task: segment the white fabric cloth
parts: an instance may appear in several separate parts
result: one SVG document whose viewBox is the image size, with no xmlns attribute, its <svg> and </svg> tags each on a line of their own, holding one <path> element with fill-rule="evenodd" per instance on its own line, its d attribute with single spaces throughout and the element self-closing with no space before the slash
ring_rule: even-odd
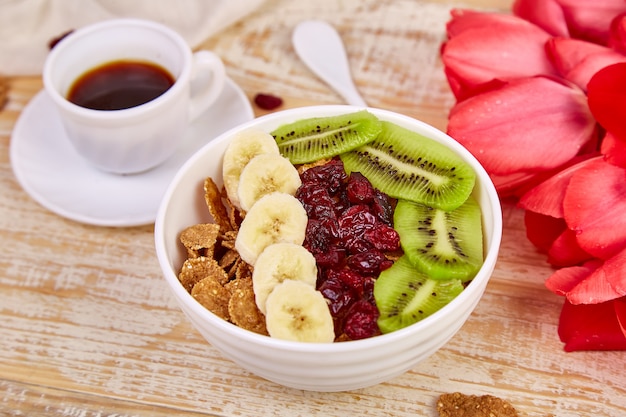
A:
<svg viewBox="0 0 626 417">
<path fill-rule="evenodd" d="M 162 23 L 179 32 L 193 49 L 208 38 L 255 10 L 265 0 L 0 0 L 0 75 L 36 75 L 41 73 L 46 56 L 49 50 L 48 45 L 52 39 L 70 30 L 78 28 L 97 21 L 118 17 L 129 17 L 149 19 Z"/>
</svg>

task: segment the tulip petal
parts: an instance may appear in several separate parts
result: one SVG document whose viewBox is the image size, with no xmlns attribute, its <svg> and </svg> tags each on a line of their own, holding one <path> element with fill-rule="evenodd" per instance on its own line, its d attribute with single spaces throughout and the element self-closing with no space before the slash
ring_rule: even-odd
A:
<svg viewBox="0 0 626 417">
<path fill-rule="evenodd" d="M 602 262 L 598 260 L 591 260 L 579 266 L 574 266 L 561 268 L 556 271 L 545 281 L 545 287 L 556 294 L 565 296 L 584 280 L 602 264 Z"/>
<path fill-rule="evenodd" d="M 589 107 L 593 115 L 596 119 L 603 127 L 621 140 L 626 140 L 626 110 L 626 63 L 618 63 L 604 68 L 596 73 L 591 79 L 588 84 L 588 101 Z"/>
<path fill-rule="evenodd" d="M 560 218 L 564 218 L 563 207 L 563 202 L 567 187 L 572 176 L 580 169 L 594 159 L 585 159 L 568 167 L 555 174 L 523 195 L 518 203 L 519 207 L 546 215 Z"/>
<path fill-rule="evenodd" d="M 538 27 L 520 18 L 512 15 L 465 12 L 454 14 L 448 25 L 448 41 L 442 45 L 441 56 L 447 78 L 457 99 L 463 99 L 470 96 L 467 90 L 471 90 L 494 79 L 508 79 L 540 75 L 557 75 L 546 55 L 544 46 L 550 35 Z"/>
<path fill-rule="evenodd" d="M 534 77 L 511 81 L 500 88 L 474 96 L 456 104 L 449 114 L 448 134 L 464 145 L 481 163 L 489 173 L 497 175 L 507 175 L 519 172 L 538 172 L 558 167 L 572 159 L 587 142 L 594 138 L 595 121 L 588 110 L 584 94 L 579 90 L 545 77 Z"/>
<path fill-rule="evenodd" d="M 566 300 L 561 311 L 558 331 L 561 341 L 565 343 L 564 350 L 568 352 L 587 350 L 626 350 L 626 338 L 617 319 L 614 302 L 588 305 L 573 305 Z"/>
<path fill-rule="evenodd" d="M 555 267 L 567 267 L 577 265 L 592 258 L 593 257 L 582 249 L 579 245 L 574 232 L 570 229 L 566 228 L 554 241 L 548 252 L 548 263 Z"/>
<path fill-rule="evenodd" d="M 622 289 L 616 288 L 612 285 L 615 277 L 607 267 L 605 263 L 580 282 L 566 294 L 568 301 L 575 305 L 582 304 L 597 304 L 613 300 L 625 296 L 626 292 Z M 624 267 L 623 263 L 621 266 Z"/>
<path fill-rule="evenodd" d="M 512 15 L 501 13 L 491 13 L 481 12 L 470 9 L 461 9 L 457 8 L 450 11 L 451 18 L 446 25 L 446 33 L 449 39 L 457 36 L 466 31 L 474 29 L 481 29 L 488 25 L 497 30 L 507 30 L 512 26 L 521 25 L 522 28 L 526 27 L 528 23 Z"/>
<path fill-rule="evenodd" d="M 608 42 L 608 46 L 617 51 L 623 54 L 626 54 L 626 13 L 622 13 L 614 18 L 611 23 L 610 30 L 610 34 Z"/>
<path fill-rule="evenodd" d="M 542 252 L 547 253 L 554 242 L 566 229 L 566 225 L 563 219 L 553 217 L 531 211 L 526 211 L 524 214 L 524 220 L 526 231 L 526 235 L 529 241 Z"/>
<path fill-rule="evenodd" d="M 626 62 L 626 56 L 623 55 L 609 48 L 589 42 L 577 39 L 565 38 L 553 38 L 546 43 L 546 53 L 550 60 L 561 76 L 575 84 L 586 92 L 587 85 L 594 74 L 606 66 L 621 62 Z"/>
<path fill-rule="evenodd" d="M 626 140 L 621 140 L 616 137 L 609 132 L 605 136 L 602 141 L 601 149 L 601 153 L 605 156 L 607 162 L 621 167 L 626 169 Z"/>
<path fill-rule="evenodd" d="M 623 273 L 626 271 L 626 245 L 623 250 L 613 257 L 606 261 L 602 267 L 606 274 L 608 280 L 610 284 L 616 291 L 626 295 L 626 274 Z"/>
<path fill-rule="evenodd" d="M 540 27 L 553 36 L 560 36 L 569 37 L 569 30 L 566 23 L 562 8 L 557 0 L 516 0 L 512 7 L 512 10 L 514 14 Z"/>
<path fill-rule="evenodd" d="M 518 197 L 526 192 L 528 188 L 532 188 L 537 181 L 536 180 L 537 174 L 533 172 L 529 173 L 525 172 L 516 172 L 508 175 L 498 175 L 491 173 L 488 173 L 500 197 L 508 197 L 513 196 Z"/>
<path fill-rule="evenodd" d="M 556 37 L 549 40 L 546 44 L 546 50 L 551 61 L 561 75 L 566 74 L 573 70 L 578 64 L 588 56 L 609 51 L 611 50 L 604 46 L 581 40 L 563 37 Z"/>
<path fill-rule="evenodd" d="M 626 248 L 605 262 L 590 273 L 566 292 L 566 296 L 569 302 L 573 304 L 597 304 L 621 298 L 626 296 L 626 275 L 622 272 L 626 271 Z"/>
<path fill-rule="evenodd" d="M 614 306 L 618 322 L 625 337 L 626 335 L 626 297 L 619 298 L 621 299 L 614 300 Z"/>
<path fill-rule="evenodd" d="M 570 37 L 586 40 L 603 45 L 607 45 L 610 34 L 610 22 L 619 14 L 626 12 L 626 3 L 622 0 L 558 0 L 562 7 L 565 18 L 569 28 Z"/>
<path fill-rule="evenodd" d="M 601 259 L 608 259 L 620 251 L 626 244 L 626 169 L 612 165 L 601 159 L 595 158 L 573 174 L 568 185 L 563 202 L 564 218 L 569 228 L 576 232 L 577 239 L 580 247 L 589 253 Z"/>
</svg>

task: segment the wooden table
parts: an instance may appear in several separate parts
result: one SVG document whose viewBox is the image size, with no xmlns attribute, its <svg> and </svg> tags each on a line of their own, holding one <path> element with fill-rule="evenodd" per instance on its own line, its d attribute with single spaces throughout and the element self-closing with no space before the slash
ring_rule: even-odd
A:
<svg viewBox="0 0 626 417">
<path fill-rule="evenodd" d="M 343 393 L 314 393 L 285 388 L 251 375 L 216 352 L 189 324 L 173 300 L 159 270 L 153 248 L 153 227 L 109 228 L 84 225 L 59 217 L 40 206 L 18 186 L 9 163 L 10 134 L 22 108 L 43 87 L 40 78 L 11 78 L 9 100 L 0 117 L 0 414 L 16 416 L 126 417 L 135 416 L 302 416 L 317 415 L 436 416 L 435 401 L 441 393 L 458 391 L 470 394 L 491 394 L 506 398 L 526 416 L 626 416 L 626 352 L 564 352 L 557 335 L 557 323 L 562 300 L 545 289 L 542 282 L 552 271 L 525 238 L 521 211 L 504 202 L 504 234 L 500 258 L 483 300 L 459 333 L 439 352 L 404 375 L 374 387 Z M 445 129 L 447 112 L 453 103 L 439 62 L 438 50 L 451 6 L 508 10 L 512 0 L 410 1 L 269 0 L 259 11 L 206 42 L 206 47 L 215 50 L 225 61 L 230 76 L 251 97 L 262 91 L 284 97 L 284 108 L 317 103 L 341 103 L 341 99 L 299 62 L 290 44 L 291 30 L 300 19 L 316 17 L 334 22 L 345 40 L 357 86 L 371 106 L 398 111 Z"/>
</svg>

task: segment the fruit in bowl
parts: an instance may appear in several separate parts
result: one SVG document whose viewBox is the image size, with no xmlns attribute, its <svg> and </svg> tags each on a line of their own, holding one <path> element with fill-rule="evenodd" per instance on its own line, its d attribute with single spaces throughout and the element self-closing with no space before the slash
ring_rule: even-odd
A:
<svg viewBox="0 0 626 417">
<path fill-rule="evenodd" d="M 155 236 L 157 254 L 166 279 L 183 311 L 208 341 L 228 357 L 259 376 L 290 387 L 321 391 L 336 391 L 358 388 L 381 382 L 406 371 L 436 351 L 458 331 L 480 299 L 494 267 L 501 237 L 501 211 L 495 190 L 484 170 L 464 148 L 440 131 L 411 118 L 383 110 L 338 106 L 318 106 L 289 110 L 268 115 L 228 131 L 202 148 L 181 168 L 168 189 L 156 219 Z M 227 211 L 230 227 L 222 216 L 223 230 L 212 226 L 242 259 L 232 276 L 198 285 L 198 274 L 188 281 L 183 274 L 187 266 L 209 256 L 189 255 L 190 248 L 180 243 L 186 234 L 211 225 Z M 305 250 L 309 264 L 286 279 L 276 277 L 277 262 L 293 265 L 296 255 L 280 257 L 294 246 Z M 275 182 L 289 187 L 277 189 L 271 187 L 260 193 L 267 172 L 283 173 L 289 169 L 282 163 L 286 157 L 299 175 L 288 174 Z M 259 227 L 269 216 L 271 225 L 293 222 L 276 236 L 298 232 L 284 241 Z M 216 305 L 233 294 L 238 294 L 231 308 Z M 268 138 L 276 139 L 247 156 L 247 151 Z M 303 321 L 313 327 L 303 330 L 293 325 Z M 253 164 L 253 158 L 270 154 L 276 155 Z M 329 143 L 329 131 L 340 132 Z M 318 124 L 330 121 L 331 130 Z M 210 194 L 213 208 L 207 209 Z M 219 265 L 221 259 L 210 259 Z"/>
</svg>

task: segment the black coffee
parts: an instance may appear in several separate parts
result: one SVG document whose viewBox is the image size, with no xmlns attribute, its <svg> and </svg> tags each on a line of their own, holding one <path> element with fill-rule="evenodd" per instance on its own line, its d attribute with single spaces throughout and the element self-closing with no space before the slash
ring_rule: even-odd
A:
<svg viewBox="0 0 626 417">
<path fill-rule="evenodd" d="M 137 106 L 152 100 L 167 91 L 174 83 L 174 78 L 167 70 L 155 64 L 137 61 L 115 61 L 100 66 L 88 71 L 79 77 L 70 88 L 67 99 L 73 103 L 86 108 L 98 110 L 119 110 Z"/>
</svg>

